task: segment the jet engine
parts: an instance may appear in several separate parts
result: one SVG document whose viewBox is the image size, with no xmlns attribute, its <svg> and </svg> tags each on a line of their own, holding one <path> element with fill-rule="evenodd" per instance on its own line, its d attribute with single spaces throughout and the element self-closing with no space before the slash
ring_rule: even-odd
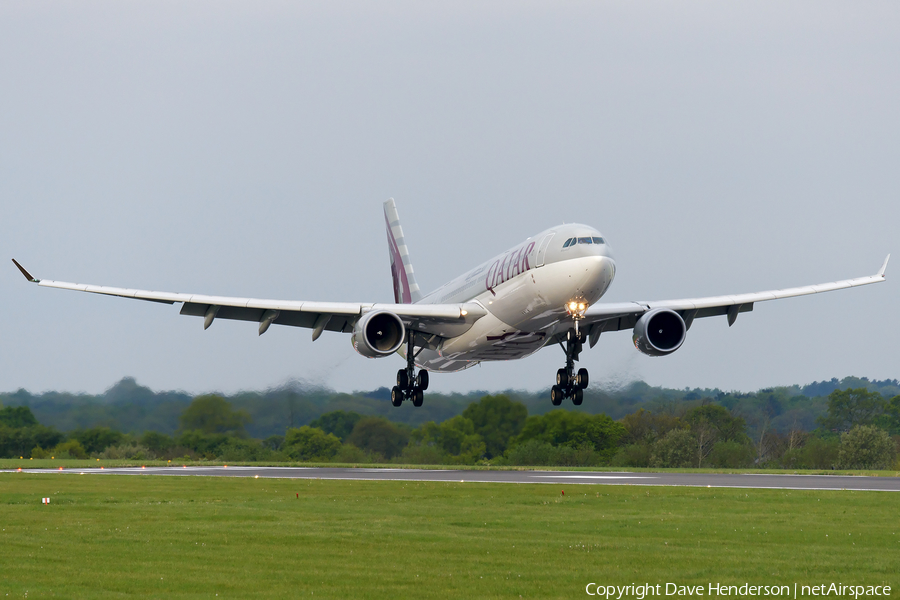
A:
<svg viewBox="0 0 900 600">
<path fill-rule="evenodd" d="M 401 319 L 395 314 L 385 311 L 376 311 L 365 314 L 356 324 L 353 330 L 351 341 L 355 350 L 360 354 L 368 358 L 376 358 L 388 356 L 397 351 L 403 343 L 405 336 L 405 327 Z"/>
<path fill-rule="evenodd" d="M 650 356 L 665 356 L 677 350 L 685 340 L 686 334 L 686 326 L 681 316 L 672 310 L 659 308 L 652 310 L 642 315 L 635 325 L 633 332 L 633 341 L 636 348 L 643 353 Z"/>
</svg>

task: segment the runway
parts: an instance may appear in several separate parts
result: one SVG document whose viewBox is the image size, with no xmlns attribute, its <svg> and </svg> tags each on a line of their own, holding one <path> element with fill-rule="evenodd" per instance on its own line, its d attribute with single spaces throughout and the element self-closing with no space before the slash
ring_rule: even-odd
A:
<svg viewBox="0 0 900 600">
<path fill-rule="evenodd" d="M 827 475 L 670 473 L 600 472 L 538 470 L 518 471 L 494 470 L 441 470 L 374 468 L 322 468 L 243 466 L 173 466 L 166 467 L 63 469 L 22 469 L 22 473 L 130 475 L 244 477 L 302 479 L 413 481 L 468 483 L 498 483 L 571 485 L 576 484 L 607 485 L 667 486 L 768 489 L 881 491 L 900 492 L 900 477 L 876 477 Z"/>
</svg>

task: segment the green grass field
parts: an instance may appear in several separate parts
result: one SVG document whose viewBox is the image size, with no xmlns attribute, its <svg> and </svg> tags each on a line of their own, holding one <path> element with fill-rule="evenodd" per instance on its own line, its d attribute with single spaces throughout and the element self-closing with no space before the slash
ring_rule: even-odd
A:
<svg viewBox="0 0 900 600">
<path fill-rule="evenodd" d="M 684 584 L 732 583 L 785 584 L 849 583 L 891 585 L 895 598 L 900 584 L 900 524 L 897 494 L 876 492 L 836 492 L 574 485 L 568 486 L 141 476 L 0 473 L 0 597 L 87 597 L 282 598 L 567 598 L 585 596 L 585 584 L 675 583 Z M 41 497 L 51 497 L 51 505 L 41 505 Z"/>
</svg>

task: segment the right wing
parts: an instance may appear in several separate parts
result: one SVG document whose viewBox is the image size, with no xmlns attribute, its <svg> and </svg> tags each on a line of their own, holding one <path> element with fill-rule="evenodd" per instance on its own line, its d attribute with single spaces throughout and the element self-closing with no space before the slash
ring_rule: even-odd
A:
<svg viewBox="0 0 900 600">
<path fill-rule="evenodd" d="M 878 273 L 874 275 L 839 281 L 785 289 L 723 296 L 642 302 L 633 302 L 598 304 L 590 306 L 585 313 L 583 324 L 586 329 L 590 327 L 589 335 L 592 347 L 602 332 L 632 329 L 643 314 L 657 308 L 666 308 L 680 313 L 688 329 L 695 318 L 727 315 L 729 326 L 734 323 L 739 313 L 752 311 L 754 303 L 758 302 L 813 294 L 877 283 L 885 281 L 885 272 L 890 256 L 888 255 Z"/>
<path fill-rule="evenodd" d="M 451 337 L 462 334 L 488 312 L 477 303 L 439 304 L 392 304 L 298 301 L 227 297 L 130 289 L 36 279 L 13 258 L 14 263 L 29 281 L 45 287 L 93 293 L 169 304 L 182 303 L 180 314 L 204 317 L 204 328 L 208 328 L 215 319 L 243 320 L 259 323 L 259 334 L 264 333 L 271 324 L 313 328 L 312 336 L 315 341 L 323 331 L 351 332 L 358 319 L 369 311 L 382 310 L 395 313 L 409 330 L 432 336 Z"/>
</svg>

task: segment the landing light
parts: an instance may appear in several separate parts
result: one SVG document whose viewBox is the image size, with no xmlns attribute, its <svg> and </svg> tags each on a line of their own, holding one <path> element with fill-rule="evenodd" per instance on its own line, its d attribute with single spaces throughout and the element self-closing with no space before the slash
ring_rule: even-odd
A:
<svg viewBox="0 0 900 600">
<path fill-rule="evenodd" d="M 588 307 L 588 305 L 586 302 L 582 302 L 575 300 L 571 300 L 573 301 L 568 302 L 565 307 L 569 315 L 573 317 L 577 320 L 583 318 Z"/>
</svg>

